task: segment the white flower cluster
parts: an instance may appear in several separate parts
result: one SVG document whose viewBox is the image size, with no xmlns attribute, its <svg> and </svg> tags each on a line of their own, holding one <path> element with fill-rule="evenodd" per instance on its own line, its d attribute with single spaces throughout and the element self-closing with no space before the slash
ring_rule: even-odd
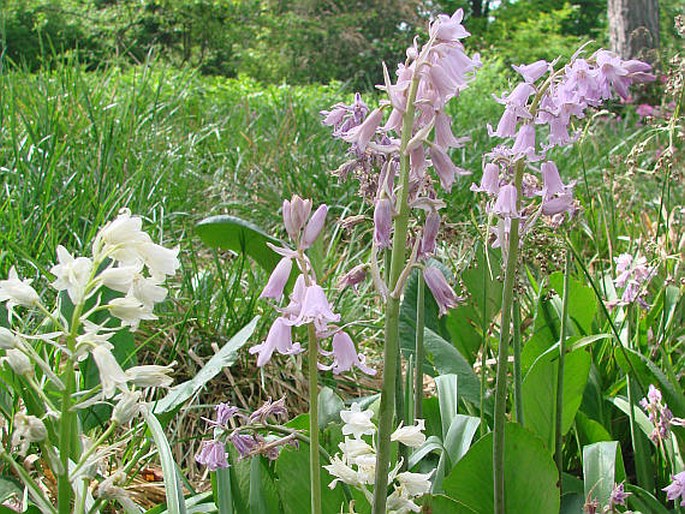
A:
<svg viewBox="0 0 685 514">
<path fill-rule="evenodd" d="M 340 481 L 362 491 L 369 502 L 373 502 L 373 497 L 367 486 L 373 485 L 375 477 L 376 449 L 372 438 L 370 445 L 362 436 L 372 436 L 377 430 L 371 419 L 374 413 L 370 410 L 362 411 L 358 403 L 354 403 L 350 410 L 341 410 L 340 415 L 344 424 L 342 432 L 345 437 L 343 442 L 339 445 L 341 452 L 332 457 L 330 465 L 323 467 L 336 478 L 328 485 L 333 489 Z M 420 512 L 422 508 L 413 501 L 429 492 L 431 488 L 430 479 L 433 473 L 425 473 L 399 472 L 403 462 L 399 462 L 389 473 L 388 482 L 394 484 L 394 489 L 387 500 L 387 513 L 404 514 L 411 512 Z M 423 432 L 425 428 L 425 421 L 421 419 L 411 426 L 401 426 L 392 434 L 391 439 L 412 448 L 418 448 L 425 442 L 426 438 Z"/>
<path fill-rule="evenodd" d="M 178 248 L 170 249 L 154 243 L 149 235 L 142 230 L 142 219 L 123 209 L 115 220 L 108 223 L 98 232 L 92 247 L 92 257 L 74 256 L 61 245 L 57 247 L 58 263 L 49 270 L 56 277 L 51 286 L 60 293 L 65 290 L 74 308 L 65 310 L 59 301 L 53 310 L 47 308 L 29 280 L 20 279 L 15 269 L 11 269 L 7 280 L 0 280 L 0 302 L 6 302 L 10 324 L 16 316 L 15 307 L 24 307 L 45 313 L 56 331 L 48 334 L 30 335 L 0 327 L 0 350 L 5 350 L 0 362 L 6 362 L 14 372 L 29 379 L 35 375 L 35 365 L 61 389 L 65 387 L 47 359 L 35 350 L 30 340 L 42 340 L 62 352 L 64 365 L 72 365 L 92 355 L 100 376 L 100 391 L 96 394 L 83 393 L 84 400 L 76 406 L 82 408 L 95 402 L 114 398 L 117 402 L 113 415 L 114 423 L 123 424 L 138 412 L 141 395 L 135 388 L 158 387 L 169 387 L 173 380 L 169 375 L 174 364 L 168 366 L 148 365 L 131 367 L 124 371 L 112 353 L 114 346 L 109 340 L 117 332 L 126 326 L 136 330 L 141 320 L 155 319 L 154 306 L 166 298 L 167 291 L 162 285 L 167 276 L 174 274 L 180 265 L 178 258 Z M 121 322 L 115 323 L 109 318 L 98 324 L 91 321 L 94 314 L 105 311 Z"/>
</svg>

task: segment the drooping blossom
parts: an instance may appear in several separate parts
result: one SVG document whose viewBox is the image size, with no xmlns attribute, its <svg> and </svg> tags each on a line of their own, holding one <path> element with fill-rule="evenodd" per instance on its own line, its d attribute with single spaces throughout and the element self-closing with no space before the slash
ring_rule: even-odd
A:
<svg viewBox="0 0 685 514">
<path fill-rule="evenodd" d="M 200 450 L 195 457 L 195 459 L 198 463 L 207 467 L 211 471 L 215 471 L 218 469 L 224 469 L 229 467 L 225 445 L 223 442 L 214 439 L 202 441 Z"/>
<path fill-rule="evenodd" d="M 555 70 L 555 62 L 549 63 L 543 60 L 527 65 L 513 66 L 523 79 L 511 92 L 495 100 L 505 107 L 495 130 L 488 126 L 489 136 L 506 139 L 505 143 L 499 145 L 488 155 L 480 185 L 472 185 L 472 190 L 489 195 L 488 212 L 499 217 L 495 224 L 493 246 L 507 248 L 502 243 L 508 239 L 511 216 L 521 216 L 521 234 L 529 231 L 541 213 L 549 224 L 556 227 L 565 217 L 573 215 L 577 209 L 573 196 L 573 184 L 563 185 L 555 164 L 547 159 L 538 170 L 542 173 L 542 187 L 530 195 L 531 184 L 535 188 L 535 180 L 525 184 L 524 172 L 538 172 L 535 163 L 546 159 L 547 153 L 552 147 L 570 145 L 580 134 L 572 131 L 572 120 L 584 118 L 588 110 L 596 107 L 616 95 L 625 99 L 630 85 L 654 80 L 650 66 L 639 61 L 624 61 L 614 54 L 605 50 L 599 50 L 585 60 L 579 51 L 566 66 Z M 515 188 L 518 196 L 519 209 L 513 210 L 513 195 L 509 188 Z M 541 206 L 533 208 L 533 202 L 524 199 L 541 197 Z M 543 132 L 536 129 L 542 126 L 547 127 Z"/>
<path fill-rule="evenodd" d="M 34 288 L 30 285 L 32 281 L 28 279 L 20 279 L 13 265 L 9 271 L 9 277 L 5 280 L 0 280 L 0 302 L 7 302 L 7 309 L 11 312 L 14 306 L 19 306 L 32 307 L 36 305 L 40 302 L 40 298 Z"/>
<path fill-rule="evenodd" d="M 397 441 L 411 448 L 418 448 L 426 441 L 426 437 L 424 433 L 425 427 L 425 420 L 421 419 L 417 419 L 415 425 L 409 426 L 402 426 L 403 422 L 400 425 L 391 436 L 391 441 Z"/>
<path fill-rule="evenodd" d="M 370 435 L 375 433 L 376 428 L 371 419 L 373 415 L 373 411 L 369 409 L 362 411 L 359 404 L 354 402 L 349 410 L 343 410 L 340 412 L 340 416 L 344 424 L 342 431 L 343 435 L 351 435 L 358 440 L 363 435 Z"/>
<path fill-rule="evenodd" d="M 680 499 L 680 506 L 685 508 L 685 470 L 676 474 L 672 478 L 672 482 L 666 487 L 661 490 L 666 492 L 668 500 L 677 501 Z"/>
<path fill-rule="evenodd" d="M 85 257 L 80 257 L 74 258 L 64 246 L 58 245 L 57 250 L 58 260 L 59 264 L 52 267 L 50 271 L 56 278 L 52 285 L 57 291 L 61 291 L 66 290 L 72 302 L 75 304 L 79 303 L 83 298 L 87 284 L 90 279 L 93 266 L 92 259 Z"/>
<path fill-rule="evenodd" d="M 456 294 L 452 288 L 447 282 L 442 272 L 437 268 L 433 266 L 426 266 L 423 271 L 423 277 L 437 304 L 439 309 L 439 315 L 442 316 L 446 314 L 448 310 L 457 306 L 460 299 Z"/>
<path fill-rule="evenodd" d="M 643 256 L 634 257 L 630 254 L 624 253 L 615 258 L 617 275 L 613 283 L 618 287 L 624 288 L 620 301 L 610 304 L 629 305 L 635 303 L 646 309 L 649 306 L 643 297 L 646 295 L 646 287 L 656 272 L 656 269 L 647 265 L 647 259 Z"/>
<path fill-rule="evenodd" d="M 362 354 L 357 352 L 351 337 L 345 331 L 339 331 L 333 336 L 332 343 L 332 351 L 328 352 L 321 350 L 322 354 L 333 358 L 333 362 L 329 365 L 318 364 L 319 369 L 328 370 L 332 370 L 336 375 L 350 370 L 355 367 L 367 374 L 372 376 L 376 374 L 376 370 L 369 368 L 366 364 L 366 357 Z"/>
<path fill-rule="evenodd" d="M 624 486 L 624 482 L 620 482 L 622 483 L 615 484 L 611 492 L 609 500 L 609 504 L 611 508 L 618 506 L 625 506 L 627 498 L 633 493 L 626 492 Z"/>
</svg>

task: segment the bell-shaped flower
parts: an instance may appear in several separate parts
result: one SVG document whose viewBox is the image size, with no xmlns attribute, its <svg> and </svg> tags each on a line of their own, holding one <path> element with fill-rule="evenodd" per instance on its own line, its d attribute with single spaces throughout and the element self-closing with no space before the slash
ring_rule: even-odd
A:
<svg viewBox="0 0 685 514">
<path fill-rule="evenodd" d="M 415 425 L 411 426 L 403 426 L 403 421 L 400 425 L 393 433 L 391 436 L 391 441 L 397 441 L 406 446 L 413 448 L 418 448 L 426 441 L 426 437 L 424 433 L 425 427 L 425 420 L 421 419 L 417 419 Z"/>
<path fill-rule="evenodd" d="M 388 248 L 391 244 L 390 235 L 391 237 L 393 218 L 393 210 L 391 201 L 386 197 L 384 197 L 376 200 L 374 211 L 374 244 L 380 249 Z"/>
<path fill-rule="evenodd" d="M 323 466 L 335 479 L 329 484 L 329 488 L 333 489 L 337 484 L 339 482 L 349 485 L 358 487 L 363 485 L 365 483 L 361 478 L 359 472 L 354 470 L 353 468 L 347 465 L 337 454 L 330 459 L 330 464 Z"/>
<path fill-rule="evenodd" d="M 0 360 L 6 362 L 12 371 L 18 375 L 23 376 L 33 376 L 35 372 L 34 367 L 30 359 L 19 349 L 14 348 L 6 351 L 5 357 Z"/>
<path fill-rule="evenodd" d="M 476 192 L 485 192 L 490 195 L 494 196 L 499 193 L 499 180 L 500 168 L 496 164 L 489 162 L 484 166 L 482 179 L 480 185 L 472 184 L 471 191 Z"/>
<path fill-rule="evenodd" d="M 120 292 L 125 294 L 129 292 L 132 286 L 134 277 L 142 271 L 142 264 L 138 263 L 133 265 L 123 266 L 109 267 L 104 270 L 97 276 L 101 284 L 115 291 Z"/>
<path fill-rule="evenodd" d="M 324 226 L 328 210 L 328 207 L 324 204 L 319 207 L 310 218 L 306 226 L 305 226 L 300 245 L 301 249 L 307 249 L 314 243 L 319 236 Z"/>
<path fill-rule="evenodd" d="M 468 175 L 469 172 L 456 166 L 452 161 L 448 154 L 442 149 L 435 145 L 431 145 L 429 152 L 432 164 L 439 178 L 442 187 L 445 191 L 449 192 L 455 180 L 455 175 Z"/>
<path fill-rule="evenodd" d="M 521 75 L 526 83 L 534 83 L 546 73 L 551 67 L 550 63 L 544 60 L 539 60 L 535 62 L 527 65 L 512 65 L 512 68 Z"/>
<path fill-rule="evenodd" d="M 318 364 L 320 370 L 332 370 L 336 375 L 356 367 L 365 373 L 372 376 L 376 374 L 376 370 L 369 368 L 365 363 L 367 358 L 362 354 L 357 352 L 351 337 L 345 331 L 339 331 L 333 336 L 332 345 L 332 351 L 328 352 L 320 351 L 325 355 L 333 357 L 333 363 L 328 366 Z"/>
<path fill-rule="evenodd" d="M 167 290 L 159 285 L 161 281 L 158 279 L 146 277 L 140 274 L 134 275 L 130 292 L 134 297 L 140 301 L 143 305 L 152 309 L 156 303 L 162 302 L 167 297 Z"/>
<path fill-rule="evenodd" d="M 573 199 L 573 195 L 570 193 L 563 193 L 547 200 L 543 200 L 542 205 L 542 213 L 548 216 L 554 216 L 566 212 L 573 213 L 576 209 Z"/>
<path fill-rule="evenodd" d="M 31 285 L 31 280 L 27 279 L 23 280 L 19 279 L 18 275 L 14 266 L 12 266 L 9 271 L 8 279 L 4 280 L 0 280 L 0 302 L 8 301 L 7 306 L 8 310 L 11 310 L 13 306 L 18 305 L 28 307 L 36 306 L 40 301 L 38 294 Z"/>
<path fill-rule="evenodd" d="M 507 184 L 501 187 L 494 205 L 493 210 L 494 213 L 502 217 L 518 217 L 517 198 L 517 190 L 515 186 L 511 184 Z"/>
<path fill-rule="evenodd" d="M 382 110 L 379 108 L 372 110 L 362 124 L 349 130 L 346 134 L 342 135 L 342 139 L 350 143 L 356 144 L 359 150 L 363 152 L 376 132 L 382 120 Z"/>
<path fill-rule="evenodd" d="M 439 316 L 446 314 L 448 310 L 457 306 L 459 299 L 452 288 L 447 282 L 443 274 L 438 268 L 431 266 L 426 266 L 423 271 L 423 276 L 426 284 L 430 290 L 439 308 Z"/>
<path fill-rule="evenodd" d="M 283 257 L 274 269 L 265 287 L 260 295 L 260 298 L 271 298 L 277 300 L 283 295 L 283 291 L 287 283 L 291 273 L 292 267 L 292 260 L 287 257 Z"/>
<path fill-rule="evenodd" d="M 327 328 L 327 323 L 334 323 L 340 321 L 340 315 L 334 313 L 323 289 L 317 283 L 306 287 L 299 315 L 293 320 L 286 321 L 289 325 L 299 326 L 313 322 L 318 332 L 324 332 Z"/>
<path fill-rule="evenodd" d="M 281 354 L 290 355 L 302 352 L 301 344 L 292 342 L 292 325 L 286 321 L 283 317 L 279 317 L 274 322 L 270 329 L 264 342 L 254 346 L 249 349 L 250 354 L 258 353 L 257 365 L 260 367 L 264 366 L 272 357 L 274 350 Z"/>
<path fill-rule="evenodd" d="M 429 473 L 421 473 L 403 472 L 398 474 L 396 478 L 399 483 L 399 488 L 405 492 L 408 497 L 419 497 L 429 493 L 432 485 L 430 479 L 434 472 L 434 469 Z"/>
<path fill-rule="evenodd" d="M 217 440 L 205 440 L 202 441 L 200 450 L 195 457 L 196 462 L 207 467 L 211 471 L 215 471 L 218 469 L 224 469 L 229 467 L 226 450 L 224 443 Z"/>
<path fill-rule="evenodd" d="M 16 348 L 19 346 L 20 342 L 19 338 L 11 331 L 4 327 L 0 326 L 0 349 L 4 350 L 8 350 Z"/>
<path fill-rule="evenodd" d="M 559 193 L 562 193 L 566 191 L 566 187 L 563 183 L 556 165 L 553 161 L 547 161 L 541 164 L 541 172 L 543 180 L 543 188 L 541 192 L 543 198 L 550 198 Z"/>
<path fill-rule="evenodd" d="M 154 320 L 158 318 L 152 311 L 152 307 L 143 303 L 137 298 L 131 294 L 124 297 L 111 300 L 108 305 L 108 309 L 113 316 L 121 320 L 123 325 L 129 325 L 133 331 L 137 329 L 141 320 Z"/>
<path fill-rule="evenodd" d="M 93 264 L 91 259 L 84 257 L 74 258 L 61 244 L 57 248 L 58 264 L 52 267 L 50 271 L 57 278 L 51 285 L 58 291 L 66 290 L 73 304 L 77 304 L 81 302 L 84 296 L 86 287 L 91 275 Z"/>
<path fill-rule="evenodd" d="M 464 16 L 463 9 L 459 9 L 451 16 L 441 14 L 430 24 L 429 31 L 430 37 L 441 41 L 454 42 L 458 41 L 469 36 L 470 34 L 461 23 Z"/>
<path fill-rule="evenodd" d="M 230 440 L 239 455 L 240 460 L 255 454 L 259 443 L 253 435 L 236 433 L 231 435 Z"/>
<path fill-rule="evenodd" d="M 133 419 L 141 410 L 141 391 L 123 391 L 119 396 L 117 404 L 113 407 L 111 418 L 112 422 L 118 425 L 124 425 Z"/>
<path fill-rule="evenodd" d="M 141 388 L 151 387 L 166 388 L 170 387 L 174 379 L 170 375 L 173 371 L 174 363 L 165 366 L 159 365 L 144 365 L 129 367 L 125 372 L 129 382 Z"/>
<path fill-rule="evenodd" d="M 423 258 L 433 254 L 435 250 L 438 232 L 440 227 L 441 219 L 440 214 L 434 210 L 428 211 L 423 229 L 419 252 L 419 256 Z"/>
<path fill-rule="evenodd" d="M 513 152 L 520 157 L 521 156 L 526 156 L 530 161 L 535 160 L 535 126 L 531 123 L 526 123 L 519 128 L 514 144 L 512 148 Z"/>
<path fill-rule="evenodd" d="M 94 347 L 91 353 L 98 369 L 102 388 L 102 396 L 106 399 L 112 398 L 117 389 L 126 390 L 125 386 L 129 379 L 121 367 L 112 353 L 110 344 L 102 344 Z"/>
<path fill-rule="evenodd" d="M 174 275 L 180 266 L 180 262 L 178 258 L 179 249 L 178 247 L 171 249 L 165 247 L 151 242 L 147 242 L 139 246 L 139 253 L 140 257 L 147 267 L 152 277 L 162 280 L 166 276 Z"/>
<path fill-rule="evenodd" d="M 370 408 L 362 412 L 359 403 L 352 403 L 350 410 L 344 410 L 340 411 L 340 417 L 344 424 L 342 431 L 342 435 L 352 435 L 355 439 L 360 439 L 362 435 L 371 435 L 376 432 L 376 427 L 371 420 L 373 416 L 373 412 Z"/>
<path fill-rule="evenodd" d="M 100 230 L 93 244 L 93 258 L 99 262 L 103 255 L 110 257 L 127 265 L 134 264 L 140 259 L 139 250 L 142 244 L 151 242 L 149 235 L 142 230 L 142 219 L 137 216 L 131 216 L 130 210 L 122 209 L 116 219 L 109 222 Z"/>
</svg>

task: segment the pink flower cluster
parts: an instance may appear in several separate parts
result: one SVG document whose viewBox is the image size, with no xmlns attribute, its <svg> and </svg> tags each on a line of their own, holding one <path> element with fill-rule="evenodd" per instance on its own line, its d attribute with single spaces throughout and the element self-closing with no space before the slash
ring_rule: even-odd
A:
<svg viewBox="0 0 685 514">
<path fill-rule="evenodd" d="M 625 253 L 615 258 L 617 276 L 613 283 L 618 287 L 624 288 L 620 301 L 612 302 L 613 304 L 626 305 L 632 304 L 636 302 L 643 308 L 648 308 L 648 305 L 644 298 L 646 291 L 646 287 L 656 272 L 655 268 L 647 266 L 647 259 L 643 256 L 634 257 L 629 254 Z"/>
<path fill-rule="evenodd" d="M 481 64 L 478 55 L 468 57 L 461 40 L 470 35 L 462 25 L 463 12 L 460 8 L 452 16 L 440 15 L 429 25 L 429 41 L 420 48 L 416 42 L 407 49 L 405 63 L 398 64 L 395 83 L 391 79 L 388 70 L 384 67 L 385 83 L 378 88 L 386 92 L 388 99 L 370 111 L 357 93 L 353 105 L 336 104 L 330 111 L 322 111 L 323 123 L 333 128 L 333 135 L 351 144 L 350 153 L 352 158 L 341 166 L 335 173 L 344 178 L 351 174 L 359 179 L 363 194 L 374 204 L 374 245 L 378 250 L 391 247 L 393 235 L 393 220 L 398 211 L 397 185 L 401 156 L 409 160 L 408 205 L 420 213 L 424 225 L 413 233 L 414 245 L 410 266 L 431 256 L 435 250 L 441 219 L 439 211 L 444 205 L 437 197 L 433 176 L 427 172 L 432 168 L 442 189 L 449 192 L 457 177 L 470 173 L 455 165 L 449 155 L 450 148 L 461 148 L 468 139 L 455 137 L 452 131 L 452 119 L 445 111 L 446 104 L 466 88 L 470 77 Z M 440 306 L 441 313 L 456 305 L 458 298 L 440 271 L 433 267 L 426 280 Z M 384 123 L 383 112 L 391 111 Z"/>
<path fill-rule="evenodd" d="M 494 246 L 501 246 L 508 235 L 512 218 L 525 218 L 523 230 L 529 228 L 540 214 L 551 217 L 555 225 L 563 221 L 565 214 L 573 214 L 575 207 L 571 184 L 564 185 L 554 162 L 546 159 L 547 151 L 556 146 L 564 146 L 574 142 L 579 135 L 570 131 L 572 120 L 584 118 L 587 110 L 599 106 L 615 94 L 626 99 L 631 84 L 655 80 L 650 65 L 636 60 L 625 61 L 609 51 L 599 49 L 588 60 L 575 56 L 567 66 L 555 71 L 554 64 L 543 60 L 527 65 L 513 66 L 523 79 L 509 94 L 495 99 L 506 107 L 496 129 L 489 128 L 490 135 L 511 140 L 511 144 L 497 146 L 487 157 L 481 183 L 472 187 L 473 191 L 488 193 L 491 198 L 489 212 L 499 217 L 499 224 L 494 231 L 496 238 Z M 523 161 L 527 170 L 540 172 L 542 183 L 533 175 L 524 175 L 522 183 L 515 186 L 516 167 Z M 531 209 L 523 203 L 521 196 L 530 199 L 541 197 L 540 209 Z M 527 212 L 534 212 L 534 216 L 523 216 Z M 540 136 L 538 127 L 545 129 Z"/>
<path fill-rule="evenodd" d="M 296 445 L 297 441 L 293 436 L 279 437 L 264 436 L 256 431 L 273 419 L 283 419 L 287 417 L 287 410 L 285 406 L 285 400 L 282 398 L 274 402 L 270 398 L 260 408 L 248 415 L 241 413 L 237 407 L 224 403 L 219 403 L 215 408 L 215 419 L 204 419 L 213 430 L 214 437 L 202 441 L 200 450 L 195 457 L 196 462 L 207 467 L 211 471 L 229 467 L 226 445 L 227 441 L 231 443 L 237 451 L 240 459 L 262 454 L 271 460 L 275 460 L 278 456 L 281 448 L 285 445 Z"/>
<path fill-rule="evenodd" d="M 293 261 L 299 266 L 300 273 L 295 282 L 288 304 L 284 307 L 275 307 L 280 314 L 271 327 L 264 341 L 248 350 L 253 354 L 258 353 L 257 365 L 261 367 L 269 361 L 275 351 L 281 354 L 290 355 L 299 353 L 303 351 L 301 344 L 292 340 L 292 328 L 312 324 L 318 339 L 322 340 L 332 336 L 331 351 L 319 349 L 322 355 L 331 359 L 331 363 L 326 365 L 319 363 L 319 369 L 330 370 L 337 374 L 347 371 L 355 367 L 368 374 L 373 375 L 377 372 L 367 366 L 365 356 L 357 352 L 350 336 L 335 324 L 340 321 L 340 315 L 334 312 L 323 288 L 317 283 L 315 273 L 305 252 L 319 236 L 323 228 L 328 209 L 326 205 L 322 205 L 312 214 L 312 202 L 295 195 L 291 201 L 286 200 L 283 204 L 283 219 L 287 233 L 296 246 L 295 250 L 285 247 L 270 246 L 283 257 L 272 273 L 260 297 L 280 301 L 291 274 Z"/>
<path fill-rule="evenodd" d="M 650 422 L 655 426 L 649 437 L 657 446 L 661 446 L 661 441 L 666 440 L 670 437 L 672 425 L 684 426 L 684 420 L 674 417 L 671 411 L 666 404 L 662 402 L 662 394 L 654 385 L 650 384 L 647 397 L 640 400 L 640 405 L 648 415 Z"/>
</svg>

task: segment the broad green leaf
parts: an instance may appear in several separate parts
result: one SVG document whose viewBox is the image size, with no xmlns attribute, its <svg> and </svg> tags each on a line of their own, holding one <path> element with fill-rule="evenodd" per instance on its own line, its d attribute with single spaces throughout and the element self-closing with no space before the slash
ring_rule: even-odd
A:
<svg viewBox="0 0 685 514">
<path fill-rule="evenodd" d="M 271 476 L 264 457 L 260 456 L 255 456 L 250 459 L 249 501 L 250 511 L 253 514 L 269 514 L 281 512 L 281 508 L 278 497 L 273 478 Z"/>
<path fill-rule="evenodd" d="M 640 406 L 634 406 L 633 413 L 636 424 L 644 434 L 644 435 L 649 436 L 654 428 L 653 424 L 649 421 L 648 417 Z M 630 417 L 631 413 L 630 404 L 624 397 L 615 397 L 610 399 L 611 403 L 612 403 L 627 416 Z"/>
<path fill-rule="evenodd" d="M 616 347 L 615 354 L 617 361 L 626 374 L 636 372 L 638 381 L 644 390 L 647 390 L 649 384 L 653 384 L 661 391 L 664 401 L 669 407 L 676 417 L 685 417 L 685 397 L 681 388 L 673 385 L 659 367 L 647 357 L 629 348 L 623 347 L 623 349 Z"/>
<path fill-rule="evenodd" d="M 427 328 L 425 330 L 424 342 L 426 353 L 430 358 L 439 375 L 452 374 L 456 374 L 459 378 L 459 397 L 468 401 L 477 406 L 480 400 L 480 383 L 479 379 L 468 362 L 453 345 L 431 330 Z"/>
<path fill-rule="evenodd" d="M 440 410 L 442 429 L 442 438 L 445 439 L 453 419 L 456 417 L 458 404 L 458 388 L 457 375 L 453 374 L 446 374 L 435 377 L 435 382 L 437 390 Z"/>
<path fill-rule="evenodd" d="M 476 511 L 454 499 L 444 495 L 433 495 L 424 497 L 422 504 L 423 508 L 422 512 L 427 512 L 433 514 L 475 514 Z"/>
<path fill-rule="evenodd" d="M 160 423 L 153 413 L 147 410 L 143 410 L 143 415 L 155 443 L 157 447 L 164 478 L 168 514 L 186 514 L 185 502 L 179 475 L 168 440 Z"/>
<path fill-rule="evenodd" d="M 555 421 L 556 417 L 556 396 L 559 364 L 557 351 L 548 351 L 540 357 L 530 369 L 523 381 L 522 390 L 524 414 L 527 426 L 540 437 L 550 451 L 554 450 Z M 565 363 L 562 423 L 562 435 L 569 431 L 582 400 L 591 364 L 591 356 L 582 349 L 566 354 Z"/>
<path fill-rule="evenodd" d="M 561 498 L 560 514 L 579 514 L 583 513 L 583 509 L 585 502 L 583 495 L 578 493 L 564 493 Z"/>
<path fill-rule="evenodd" d="M 577 280 L 571 277 L 570 281 L 569 302 L 569 317 L 571 321 L 571 334 L 582 335 L 592 334 L 592 323 L 597 312 L 597 300 L 592 288 Z M 560 297 L 563 290 L 563 283 L 564 275 L 560 271 L 551 275 L 549 279 L 550 288 L 556 291 Z M 558 312 L 558 319 L 560 319 L 561 309 Z"/>
<path fill-rule="evenodd" d="M 575 423 L 576 421 L 576 429 L 581 446 L 603 441 L 609 441 L 613 440 L 611 434 L 598 422 L 590 418 L 580 410 L 576 414 Z"/>
<path fill-rule="evenodd" d="M 277 253 L 266 245 L 267 242 L 278 246 L 283 245 L 280 241 L 270 236 L 260 228 L 252 223 L 236 217 L 227 215 L 218 215 L 201 220 L 196 226 L 196 231 L 205 244 L 211 247 L 231 250 L 237 253 L 243 253 L 249 256 L 265 270 L 270 273 L 282 258 Z"/>
<path fill-rule="evenodd" d="M 508 423 L 505 429 L 505 468 L 506 510 L 507 514 L 534 514 L 559 512 L 560 502 L 556 468 L 550 455 L 538 438 L 519 425 Z M 476 442 L 445 479 L 442 485 L 446 495 L 469 508 L 476 514 L 493 514 L 492 432 Z"/>
<path fill-rule="evenodd" d="M 625 490 L 631 493 L 627 500 L 627 506 L 634 511 L 638 511 L 644 514 L 669 514 L 673 512 L 667 508 L 649 492 L 637 486 L 630 484 L 625 484 Z"/>
<path fill-rule="evenodd" d="M 218 468 L 212 475 L 212 486 L 215 503 L 219 514 L 234 514 L 232 488 L 230 469 L 226 469 Z"/>
<path fill-rule="evenodd" d="M 318 398 L 319 411 L 318 414 L 318 423 L 320 428 L 324 429 L 329 423 L 339 421 L 340 419 L 339 412 L 344 409 L 344 403 L 340 397 L 329 387 L 323 387 L 319 393 Z"/>
<path fill-rule="evenodd" d="M 310 492 L 309 445 L 302 444 L 298 449 L 290 448 L 284 448 L 276 462 L 276 485 L 283 507 L 283 514 L 298 514 L 310 512 Z M 346 502 L 340 483 L 332 490 L 327 486 L 334 478 L 322 467 L 320 471 L 321 481 L 322 514 L 339 514 L 341 506 Z M 324 466 L 325 461 L 321 460 Z"/>
<path fill-rule="evenodd" d="M 166 396 L 159 401 L 155 406 L 154 410 L 155 414 L 161 414 L 170 413 L 179 407 L 186 401 L 193 396 L 225 367 L 231 366 L 236 360 L 238 350 L 245 345 L 254 331 L 259 317 L 257 316 L 244 327 L 223 346 L 219 352 L 215 354 L 193 378 L 170 389 Z"/>
<path fill-rule="evenodd" d="M 583 465 L 584 487 L 584 495 L 586 499 L 597 499 L 600 505 L 605 505 L 609 503 L 610 495 L 616 481 L 616 474 L 617 454 L 619 447 L 617 441 L 609 441 L 591 444 L 583 447 Z"/>
<path fill-rule="evenodd" d="M 451 419 L 451 424 L 442 443 L 442 448 L 432 488 L 432 492 L 438 492 L 442 490 L 442 484 L 445 476 L 449 474 L 455 466 L 468 451 L 480 423 L 480 419 L 475 417 L 463 415 L 456 415 Z"/>
</svg>

